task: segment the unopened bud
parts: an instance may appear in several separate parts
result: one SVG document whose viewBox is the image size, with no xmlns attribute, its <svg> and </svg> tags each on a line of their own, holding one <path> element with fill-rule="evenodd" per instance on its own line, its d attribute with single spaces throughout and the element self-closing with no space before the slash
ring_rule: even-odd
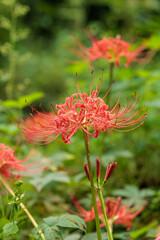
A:
<svg viewBox="0 0 160 240">
<path fill-rule="evenodd" d="M 108 165 L 105 177 L 105 179 L 103 180 L 107 181 L 110 177 L 112 174 L 114 170 L 117 165 L 117 162 L 113 162 L 115 163 L 112 163 Z"/>
<path fill-rule="evenodd" d="M 84 164 L 84 169 L 87 177 L 90 182 L 89 170 L 88 166 L 85 162 Z"/>
<path fill-rule="evenodd" d="M 98 157 L 97 156 L 96 163 L 96 175 L 99 180 L 100 178 L 100 161 Z"/>
</svg>

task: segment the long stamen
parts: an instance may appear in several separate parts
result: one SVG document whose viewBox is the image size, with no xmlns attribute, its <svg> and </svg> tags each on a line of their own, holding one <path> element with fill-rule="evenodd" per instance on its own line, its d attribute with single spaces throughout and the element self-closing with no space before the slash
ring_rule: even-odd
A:
<svg viewBox="0 0 160 240">
<path fill-rule="evenodd" d="M 114 81 L 115 80 L 113 80 L 111 85 L 109 89 L 105 95 L 102 99 L 103 99 L 107 96 L 111 89 L 113 85 Z"/>
</svg>

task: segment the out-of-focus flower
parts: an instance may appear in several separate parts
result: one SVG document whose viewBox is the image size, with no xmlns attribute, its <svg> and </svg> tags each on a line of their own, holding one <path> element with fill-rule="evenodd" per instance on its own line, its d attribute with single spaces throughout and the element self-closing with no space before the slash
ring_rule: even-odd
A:
<svg viewBox="0 0 160 240">
<path fill-rule="evenodd" d="M 33 137 L 35 142 L 40 140 L 41 138 L 47 141 L 48 137 L 48 133 L 54 134 L 54 120 L 53 123 L 52 121 L 53 117 L 53 113 L 39 112 L 34 109 L 37 114 L 33 115 L 31 113 L 31 116 L 26 119 L 25 122 L 23 122 L 25 126 L 25 129 L 27 129 L 27 140 L 32 142 Z M 45 130 L 45 125 L 47 130 L 46 132 Z M 44 128 L 44 132 L 43 129 L 43 127 Z M 50 123 L 52 122 L 52 124 Z M 42 133 L 43 130 L 43 134 Z"/>
<path fill-rule="evenodd" d="M 89 222 L 95 219 L 94 208 L 93 206 L 90 211 L 85 210 L 79 203 L 77 199 L 73 196 L 72 195 L 72 200 L 75 206 L 79 213 L 75 212 L 71 210 L 69 210 L 69 212 L 77 215 L 81 217 L 82 217 L 85 222 Z"/>
<path fill-rule="evenodd" d="M 10 180 L 16 178 L 16 179 L 20 177 L 20 171 L 34 171 L 38 169 L 43 169 L 47 166 L 43 167 L 45 166 L 38 167 L 42 164 L 41 161 L 37 164 L 35 163 L 31 163 L 25 164 L 29 159 L 29 157 L 27 157 L 22 160 L 17 159 L 15 155 L 15 151 L 8 146 L 2 143 L 0 143 L 0 174 L 6 178 L 8 180 Z M 39 167 L 36 169 L 34 168 Z"/>
<path fill-rule="evenodd" d="M 127 98 L 127 105 L 120 107 L 119 103 L 120 97 L 114 107 L 110 109 L 108 105 L 103 100 L 105 96 L 102 98 L 99 97 L 99 90 L 94 90 L 89 96 L 86 92 L 82 93 L 80 91 L 65 99 L 65 103 L 63 104 L 56 105 L 57 112 L 54 108 L 52 113 L 41 112 L 37 111 L 34 107 L 31 107 L 34 114 L 25 121 L 22 121 L 19 125 L 20 129 L 28 141 L 37 144 L 46 144 L 57 139 L 57 137 L 61 135 L 63 142 L 67 143 L 71 143 L 71 137 L 76 133 L 79 128 L 86 132 L 89 140 L 89 136 L 93 136 L 95 138 L 99 137 L 99 132 L 104 132 L 109 129 L 120 131 L 129 131 L 134 129 L 143 124 L 143 120 L 146 116 L 146 111 L 143 107 L 141 110 L 135 110 L 134 113 L 131 113 L 136 106 L 138 102 L 140 97 L 136 98 L 136 94 L 132 96 L 130 102 Z"/>
<path fill-rule="evenodd" d="M 77 49 L 72 48 L 71 51 L 73 52 L 81 58 L 87 60 L 89 63 L 90 67 L 92 67 L 92 62 L 98 59 L 103 59 L 103 58 L 114 64 L 115 66 L 119 66 L 119 64 L 122 57 L 126 60 L 125 65 L 125 67 L 127 67 L 133 62 L 139 62 L 144 63 L 149 60 L 151 51 L 144 51 L 146 50 L 146 46 L 144 45 L 132 50 L 133 47 L 131 43 L 122 40 L 120 35 L 118 35 L 114 38 L 115 37 L 110 37 L 108 38 L 104 37 L 100 40 L 96 40 L 91 36 L 92 45 L 88 48 L 84 47 L 74 36 L 73 38 L 79 48 Z"/>
<path fill-rule="evenodd" d="M 118 197 L 117 200 L 110 200 L 109 196 L 108 198 L 107 196 L 106 203 L 106 213 L 110 220 L 115 224 L 121 224 L 127 227 L 127 229 L 128 231 L 131 227 L 132 222 L 135 217 L 141 213 L 146 205 L 144 205 L 139 209 L 137 209 L 136 205 L 132 206 L 133 207 L 129 207 L 126 205 L 121 205 L 121 197 Z"/>
<path fill-rule="evenodd" d="M 112 224 L 121 224 L 128 228 L 127 229 L 128 231 L 131 227 L 133 219 L 142 212 L 145 206 L 144 204 L 140 209 L 137 209 L 137 206 L 135 205 L 131 207 L 130 207 L 126 205 L 121 205 L 121 197 L 119 197 L 115 200 L 110 200 L 109 196 L 106 200 L 105 204 L 106 208 L 106 213 L 110 224 L 112 227 Z M 94 212 L 94 208 L 92 207 L 90 211 L 87 211 L 80 205 L 75 197 L 72 198 L 74 204 L 78 211 L 78 213 L 76 212 L 70 211 L 73 213 L 83 218 L 85 222 L 88 222 L 94 219 L 95 217 Z M 99 217 L 101 221 L 102 222 L 100 226 L 103 227 L 105 226 L 104 221 L 103 213 L 99 199 L 97 199 L 97 205 L 98 209 Z"/>
</svg>

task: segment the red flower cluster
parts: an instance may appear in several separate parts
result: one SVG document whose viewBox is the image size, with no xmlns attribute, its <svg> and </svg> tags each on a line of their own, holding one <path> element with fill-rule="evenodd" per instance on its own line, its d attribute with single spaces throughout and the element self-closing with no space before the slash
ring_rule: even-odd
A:
<svg viewBox="0 0 160 240">
<path fill-rule="evenodd" d="M 131 227 L 132 221 L 136 216 L 140 214 L 146 205 L 144 205 L 138 210 L 137 211 L 136 206 L 131 207 L 127 206 L 124 205 L 120 206 L 121 202 L 121 197 L 118 197 L 117 200 L 110 200 L 109 196 L 108 198 L 107 196 L 106 203 L 106 213 L 109 218 L 115 224 L 121 224 L 127 227 L 127 229 L 128 231 Z"/>
<path fill-rule="evenodd" d="M 131 228 L 132 222 L 135 217 L 142 212 L 145 206 L 144 204 L 138 211 L 136 206 L 130 207 L 126 205 L 121 205 L 121 197 L 118 197 L 117 200 L 110 200 L 110 198 L 108 197 L 105 204 L 106 206 L 106 213 L 108 218 L 111 225 L 114 224 L 121 224 L 128 228 L 126 229 L 128 230 Z M 75 206 L 79 213 L 71 211 L 72 210 L 68 211 L 71 212 L 83 218 L 85 222 L 88 222 L 94 219 L 95 219 L 94 210 L 93 206 L 90 211 L 87 211 L 80 205 L 75 197 L 72 198 L 72 199 Z M 105 227 L 103 213 L 99 199 L 97 199 L 97 202 L 99 217 L 102 223 L 101 222 L 101 227 Z"/>
<path fill-rule="evenodd" d="M 16 178 L 19 178 L 20 176 L 20 171 L 26 171 L 26 169 L 24 165 L 22 163 L 26 160 L 21 160 L 21 161 L 16 158 L 14 154 L 14 150 L 13 150 L 8 146 L 7 146 L 2 143 L 0 143 L 0 174 L 2 174 L 6 179 L 10 179 L 11 177 L 16 176 Z M 15 175 L 13 172 L 12 174 L 12 170 L 14 170 L 18 172 L 18 175 Z"/>
<path fill-rule="evenodd" d="M 8 180 L 12 178 L 19 178 L 20 176 L 20 171 L 27 171 L 36 170 L 34 169 L 30 169 L 30 167 L 32 167 L 34 168 L 40 165 L 40 163 L 38 163 L 38 165 L 30 163 L 31 164 L 22 164 L 29 160 L 29 158 L 28 157 L 22 160 L 20 160 L 16 158 L 14 150 L 13 150 L 8 146 L 2 143 L 0 143 L 0 174 L 2 175 Z M 43 169 L 46 167 L 41 167 L 37 169 Z M 17 174 L 15 173 L 16 171 L 17 173 Z"/>
<path fill-rule="evenodd" d="M 131 114 L 131 112 L 136 106 L 139 100 L 139 96 L 136 101 L 136 94 L 132 96 L 131 100 L 128 102 L 126 107 L 120 107 L 119 102 L 120 96 L 117 102 L 113 108 L 109 110 L 109 106 L 104 102 L 103 98 L 98 97 L 99 93 L 99 90 L 95 90 L 89 95 L 86 93 L 76 93 L 71 96 L 66 98 L 64 104 L 56 105 L 57 112 L 53 109 L 54 112 L 50 113 L 42 112 L 37 111 L 34 107 L 30 107 L 35 114 L 31 117 L 19 124 L 19 128 L 26 137 L 27 141 L 38 144 L 46 144 L 57 139 L 58 136 L 62 135 L 62 141 L 66 143 L 70 143 L 71 137 L 76 133 L 78 129 L 81 129 L 87 133 L 88 139 L 90 135 L 96 138 L 98 137 L 100 132 L 104 132 L 109 129 L 125 131 L 129 131 L 134 129 L 143 123 L 143 120 L 146 116 L 146 112 L 144 109 L 138 110 Z"/>
<path fill-rule="evenodd" d="M 133 50 L 131 50 L 131 44 L 123 40 L 122 40 L 120 35 L 117 35 L 116 38 L 112 37 L 107 38 L 103 36 L 103 39 L 96 41 L 92 36 L 91 38 L 92 42 L 92 46 L 89 48 L 84 47 L 74 36 L 73 38 L 74 40 L 79 47 L 80 49 L 74 49 L 70 50 L 72 51 L 77 55 L 83 59 L 86 59 L 91 67 L 92 62 L 98 59 L 106 59 L 111 62 L 115 64 L 115 66 L 119 66 L 120 61 L 121 57 L 125 58 L 126 60 L 125 67 L 127 67 L 133 62 L 140 62 L 144 63 L 146 60 L 146 54 L 148 59 L 148 54 L 152 51 L 144 52 L 146 48 L 145 44 Z"/>
</svg>

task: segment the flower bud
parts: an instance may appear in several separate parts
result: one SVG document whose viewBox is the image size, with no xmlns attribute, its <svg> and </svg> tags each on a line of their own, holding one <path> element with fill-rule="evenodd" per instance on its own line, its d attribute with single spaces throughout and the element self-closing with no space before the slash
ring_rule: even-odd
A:
<svg viewBox="0 0 160 240">
<path fill-rule="evenodd" d="M 90 180 L 89 171 L 88 166 L 85 162 L 84 164 L 84 169 L 87 177 L 90 182 Z"/>
<path fill-rule="evenodd" d="M 98 157 L 97 156 L 96 163 L 96 175 L 99 180 L 100 178 L 100 161 Z"/>
<path fill-rule="evenodd" d="M 115 163 L 112 163 L 108 165 L 105 177 L 105 179 L 103 180 L 107 181 L 110 177 L 112 174 L 114 170 L 117 165 L 117 162 L 113 162 Z"/>
</svg>

